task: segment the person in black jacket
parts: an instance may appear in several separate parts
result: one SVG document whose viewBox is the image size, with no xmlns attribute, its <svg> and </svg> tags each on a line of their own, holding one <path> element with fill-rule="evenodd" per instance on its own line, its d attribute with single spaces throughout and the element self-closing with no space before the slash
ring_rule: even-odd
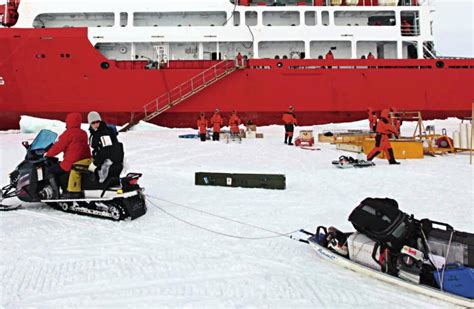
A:
<svg viewBox="0 0 474 309">
<path fill-rule="evenodd" d="M 89 170 L 95 173 L 98 178 L 100 183 L 104 183 L 106 179 L 110 179 L 110 177 L 118 178 L 123 168 L 123 162 L 124 156 L 123 145 L 118 141 L 117 136 L 118 135 L 117 131 L 110 127 L 104 122 L 102 120 L 98 112 L 93 111 L 88 114 L 88 122 L 90 126 L 89 130 L 91 134 L 89 139 L 89 143 L 92 149 L 92 157 L 93 161 L 89 167 Z"/>
</svg>

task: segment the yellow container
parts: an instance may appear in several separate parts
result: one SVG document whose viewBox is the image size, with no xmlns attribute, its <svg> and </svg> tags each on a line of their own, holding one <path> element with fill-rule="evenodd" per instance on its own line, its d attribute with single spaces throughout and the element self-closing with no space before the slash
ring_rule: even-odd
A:
<svg viewBox="0 0 474 309">
<path fill-rule="evenodd" d="M 318 142 L 323 143 L 334 143 L 334 136 L 326 136 L 322 133 L 319 133 L 318 136 Z"/>
<path fill-rule="evenodd" d="M 391 139 L 390 142 L 396 159 L 421 159 L 424 157 L 423 150 L 423 142 L 418 140 L 410 139 Z M 375 147 L 375 139 L 365 139 L 363 145 L 363 150 L 366 155 Z M 385 158 L 385 154 L 382 152 L 376 157 L 381 158 Z"/>
</svg>

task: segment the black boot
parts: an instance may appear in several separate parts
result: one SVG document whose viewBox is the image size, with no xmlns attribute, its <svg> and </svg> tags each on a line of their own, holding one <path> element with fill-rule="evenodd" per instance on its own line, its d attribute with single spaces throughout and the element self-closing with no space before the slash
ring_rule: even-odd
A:
<svg viewBox="0 0 474 309">
<path fill-rule="evenodd" d="M 388 151 L 390 157 L 389 158 L 389 164 L 394 165 L 392 164 L 396 165 L 398 165 L 401 163 L 396 161 L 394 156 L 393 149 L 391 148 L 389 148 Z"/>
<path fill-rule="evenodd" d="M 288 142 L 288 135 L 289 134 L 285 133 L 285 138 L 284 143 L 287 144 Z"/>
<path fill-rule="evenodd" d="M 292 142 L 292 136 L 289 136 L 288 139 L 288 145 L 294 145 Z"/>
</svg>

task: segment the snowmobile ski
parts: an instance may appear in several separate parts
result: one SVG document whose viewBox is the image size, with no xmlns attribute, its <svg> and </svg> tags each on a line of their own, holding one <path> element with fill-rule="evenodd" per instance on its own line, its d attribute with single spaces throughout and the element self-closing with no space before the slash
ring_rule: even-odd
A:
<svg viewBox="0 0 474 309">
<path fill-rule="evenodd" d="M 0 211 L 9 211 L 16 210 L 22 206 L 21 204 L 13 205 L 6 205 L 0 204 Z"/>
<path fill-rule="evenodd" d="M 401 287 L 405 288 L 418 293 L 457 305 L 471 308 L 474 307 L 474 300 L 442 291 L 428 286 L 414 283 L 396 277 L 367 267 L 336 253 L 322 246 L 318 242 L 318 236 L 309 232 L 301 231 L 306 234 L 312 236 L 307 239 L 310 245 L 318 255 L 322 259 L 336 264 L 343 267 L 379 280 Z"/>
</svg>

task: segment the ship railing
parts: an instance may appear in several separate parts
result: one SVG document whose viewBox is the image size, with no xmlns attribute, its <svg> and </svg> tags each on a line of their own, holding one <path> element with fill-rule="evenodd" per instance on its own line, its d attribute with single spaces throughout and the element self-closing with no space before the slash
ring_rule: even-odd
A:
<svg viewBox="0 0 474 309">
<path fill-rule="evenodd" d="M 403 26 L 402 24 L 401 29 L 401 35 L 404 36 L 419 36 L 420 34 L 420 30 L 418 26 L 417 25 Z"/>
<path fill-rule="evenodd" d="M 135 124 L 141 120 L 148 120 L 155 117 L 165 111 L 179 103 L 192 95 L 218 80 L 222 77 L 235 70 L 236 66 L 235 62 L 231 60 L 224 60 L 205 70 L 194 76 L 188 80 L 180 84 L 158 97 L 152 100 L 143 107 L 143 112 L 134 115 L 133 113 L 129 124 Z"/>
<path fill-rule="evenodd" d="M 247 0 L 241 1 L 235 0 L 229 0 L 233 5 L 237 1 L 237 5 L 250 6 L 336 6 L 336 7 L 345 5 L 342 0 L 304 0 L 290 1 L 290 2 L 283 0 L 276 1 L 272 0 L 257 0 L 253 1 Z M 400 0 L 402 1 L 394 0 L 360 0 L 355 3 L 351 2 L 350 6 L 415 6 L 432 5 L 437 0 Z"/>
</svg>

